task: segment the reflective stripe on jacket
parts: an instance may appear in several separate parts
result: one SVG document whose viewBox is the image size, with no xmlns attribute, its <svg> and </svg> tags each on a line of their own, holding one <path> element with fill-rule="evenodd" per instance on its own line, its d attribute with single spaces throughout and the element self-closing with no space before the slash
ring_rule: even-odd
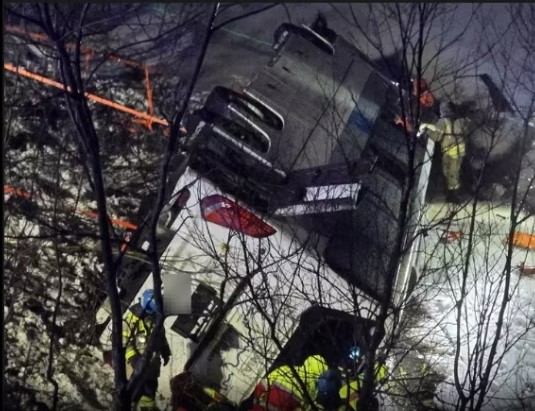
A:
<svg viewBox="0 0 535 411">
<path fill-rule="evenodd" d="M 466 151 L 465 148 L 465 143 L 461 143 L 456 145 L 444 148 L 442 151 L 443 155 L 445 155 L 453 157 L 462 157 L 464 156 Z"/>
<path fill-rule="evenodd" d="M 430 137 L 441 144 L 442 153 L 449 156 L 457 157 L 461 157 L 465 155 L 465 141 L 468 131 L 469 119 L 460 119 L 442 118 L 436 123 L 435 127 L 437 134 Z"/>
<path fill-rule="evenodd" d="M 146 346 L 147 341 L 151 331 L 152 331 L 152 322 L 150 318 L 146 317 L 142 319 L 142 313 L 137 309 L 136 305 L 130 308 L 125 317 L 123 328 L 123 344 L 125 344 L 125 357 L 127 361 L 136 355 L 143 352 Z"/>
<path fill-rule="evenodd" d="M 341 408 L 344 409 L 348 406 L 355 410 L 357 409 L 357 405 L 359 398 L 359 393 L 361 386 L 361 380 L 360 379 L 356 380 L 353 380 L 343 385 L 339 391 L 339 395 L 343 402 Z M 349 394 L 349 400 L 347 399 Z"/>
<path fill-rule="evenodd" d="M 153 331 L 153 320 L 142 308 L 138 302 L 130 307 L 125 317 L 123 327 L 123 343 L 125 346 L 125 357 L 127 361 L 136 355 L 144 353 L 149 337 Z M 154 353 L 161 355 L 164 359 L 170 357 L 171 353 L 169 345 L 163 327 L 155 340 Z"/>
<path fill-rule="evenodd" d="M 357 410 L 357 404 L 359 400 L 359 392 L 362 387 L 364 376 L 361 372 L 357 377 L 342 385 L 341 389 L 339 390 L 339 394 L 342 400 L 343 400 L 343 404 L 340 409 L 345 409 L 349 405 L 353 410 Z M 388 370 L 386 366 L 381 364 L 375 366 L 375 380 L 379 383 L 387 376 Z M 347 402 L 348 394 L 349 396 L 349 402 Z"/>
</svg>

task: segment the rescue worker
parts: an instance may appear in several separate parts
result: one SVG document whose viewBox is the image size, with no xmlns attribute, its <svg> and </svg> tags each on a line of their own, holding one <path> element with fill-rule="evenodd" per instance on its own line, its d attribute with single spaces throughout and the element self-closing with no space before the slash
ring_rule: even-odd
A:
<svg viewBox="0 0 535 411">
<path fill-rule="evenodd" d="M 356 411 L 358 410 L 359 393 L 364 381 L 364 367 L 366 362 L 366 358 L 360 347 L 354 347 L 350 354 L 351 364 L 343 378 L 344 382 L 339 391 L 342 405 L 340 406 L 339 411 L 351 410 Z M 377 364 L 375 367 L 375 378 L 378 383 L 385 379 L 387 373 L 387 369 L 385 365 Z M 378 402 L 375 398 L 375 408 L 378 408 Z"/>
<path fill-rule="evenodd" d="M 162 314 L 154 299 L 154 293 L 152 289 L 148 289 L 143 292 L 139 302 L 130 307 L 125 318 L 125 324 L 123 328 L 123 342 L 125 345 L 125 355 L 127 363 L 127 376 L 129 379 L 133 371 L 138 367 L 145 349 L 148 339 L 152 332 L 156 315 Z M 161 363 L 160 356 L 163 360 L 164 365 L 167 365 L 171 355 L 170 349 L 163 328 L 161 334 L 157 338 L 154 352 L 149 360 L 142 378 L 142 382 L 133 396 L 133 402 L 137 404 L 139 411 L 156 411 L 157 409 L 155 402 Z"/>
<path fill-rule="evenodd" d="M 468 133 L 469 119 L 457 118 L 455 111 L 455 107 L 452 102 L 446 101 L 440 104 L 440 119 L 436 124 L 422 123 L 419 129 L 420 133 L 426 130 L 431 130 L 429 137 L 436 142 L 440 144 L 442 153 L 442 170 L 447 186 L 447 201 L 456 203 L 461 201 L 459 194 L 461 187 L 460 178 L 461 166 L 465 153 L 465 140 Z"/>
<path fill-rule="evenodd" d="M 315 400 L 317 393 L 317 385 L 319 377 L 329 369 L 325 360 L 321 355 L 312 355 L 307 358 L 302 365 L 293 367 L 301 381 L 305 385 L 308 397 L 305 395 L 299 382 L 296 378 L 291 366 L 287 365 L 280 366 L 267 375 L 266 380 L 257 384 L 253 393 L 253 405 L 249 411 L 294 411 L 305 407 L 307 399 Z"/>
</svg>

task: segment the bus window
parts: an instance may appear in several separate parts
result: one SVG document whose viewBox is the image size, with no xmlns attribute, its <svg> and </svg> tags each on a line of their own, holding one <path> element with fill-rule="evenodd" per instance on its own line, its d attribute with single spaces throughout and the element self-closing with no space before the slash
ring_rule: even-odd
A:
<svg viewBox="0 0 535 411">
<path fill-rule="evenodd" d="M 386 85 L 384 80 L 377 73 L 372 72 L 359 96 L 353 96 L 355 107 L 349 116 L 345 126 L 338 138 L 338 145 L 334 148 L 331 158 L 330 163 L 341 163 L 358 161 L 367 144 L 372 132 L 381 108 L 386 97 Z"/>
<path fill-rule="evenodd" d="M 271 370 L 285 364 L 292 365 L 300 365 L 308 356 L 316 354 L 322 355 L 331 367 L 344 366 L 348 359 L 352 348 L 356 346 L 362 346 L 365 338 L 369 335 L 374 323 L 370 320 L 351 315 L 345 312 L 318 306 L 314 306 L 303 312 L 298 326 L 272 365 Z"/>
</svg>

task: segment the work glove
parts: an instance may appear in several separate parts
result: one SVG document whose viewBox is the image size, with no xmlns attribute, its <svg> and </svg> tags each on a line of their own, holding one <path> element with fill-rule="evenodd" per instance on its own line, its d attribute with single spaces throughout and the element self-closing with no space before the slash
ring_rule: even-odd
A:
<svg viewBox="0 0 535 411">
<path fill-rule="evenodd" d="M 161 356 L 163 360 L 163 365 L 165 366 L 169 362 L 171 355 L 171 351 L 168 343 L 166 339 L 164 340 L 164 344 L 160 353 Z"/>
<path fill-rule="evenodd" d="M 418 139 L 422 139 L 426 131 L 429 128 L 428 125 L 429 124 L 423 123 L 418 127 L 418 130 L 416 134 L 416 136 Z"/>
</svg>

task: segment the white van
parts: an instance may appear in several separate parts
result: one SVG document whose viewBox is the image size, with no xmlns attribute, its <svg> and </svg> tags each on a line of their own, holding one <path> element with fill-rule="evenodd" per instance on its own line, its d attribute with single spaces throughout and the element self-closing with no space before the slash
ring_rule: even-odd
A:
<svg viewBox="0 0 535 411">
<path fill-rule="evenodd" d="M 398 92 L 392 83 L 376 71 L 353 46 L 340 37 L 330 36 L 329 41 L 306 26 L 285 25 L 277 31 L 277 51 L 272 61 L 242 89 L 235 90 L 222 86 L 214 88 L 201 109 L 189 116 L 189 166 L 177 172 L 173 191 L 160 219 L 160 248 L 164 276 L 164 299 L 171 298 L 165 289 L 165 281 L 173 275 L 189 277 L 192 284 L 192 314 L 167 317 L 165 325 L 173 354 L 170 364 L 163 369 L 161 389 L 167 391 L 169 378 L 188 368 L 205 386 L 211 386 L 236 403 L 250 394 L 258 380 L 270 369 L 282 363 L 300 363 L 310 354 L 322 354 L 333 367 L 347 360 L 351 347 L 361 344 L 372 328 L 378 304 L 393 286 L 392 305 L 405 297 L 416 279 L 417 241 L 410 241 L 418 230 L 429 177 L 432 144 L 418 144 L 412 152 L 407 148 L 405 131 L 393 121 L 400 112 Z M 395 278 L 387 278 L 387 268 L 392 255 L 401 198 L 410 170 L 415 172 L 405 239 L 407 248 Z M 119 283 L 125 308 L 152 285 L 150 271 L 142 260 L 128 257 Z M 105 304 L 98 314 L 98 322 L 105 325 L 110 317 Z M 142 232 L 134 241 L 145 249 Z M 103 343 L 109 342 L 109 329 L 100 336 Z"/>
</svg>

